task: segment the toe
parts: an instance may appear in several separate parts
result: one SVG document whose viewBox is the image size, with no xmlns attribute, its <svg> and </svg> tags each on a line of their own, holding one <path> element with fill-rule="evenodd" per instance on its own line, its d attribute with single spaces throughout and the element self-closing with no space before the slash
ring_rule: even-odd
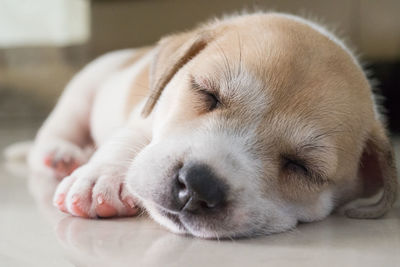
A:
<svg viewBox="0 0 400 267">
<path fill-rule="evenodd" d="M 83 166 L 75 171 L 70 177 L 76 177 L 75 180 L 69 189 L 66 195 L 65 205 L 69 213 L 76 216 L 85 217 L 96 217 L 93 207 L 92 192 L 93 188 L 96 178 L 90 176 L 86 173 L 85 166 Z"/>
<path fill-rule="evenodd" d="M 97 197 L 97 201 L 96 212 L 99 217 L 112 217 L 117 215 L 118 213 L 117 209 L 105 201 L 105 199 L 102 195 L 98 195 Z"/>
<path fill-rule="evenodd" d="M 132 216 L 137 214 L 139 210 L 140 209 L 136 206 L 135 202 L 132 197 L 128 196 L 122 200 L 123 205 L 124 204 L 126 211 L 126 215 L 128 216 Z"/>
<path fill-rule="evenodd" d="M 79 196 L 75 195 L 74 195 L 71 200 L 72 200 L 70 209 L 73 215 L 81 217 L 87 218 L 90 216 L 81 208 L 82 204 L 82 200 Z"/>
<path fill-rule="evenodd" d="M 66 178 L 58 185 L 58 186 L 55 192 L 53 200 L 53 203 L 55 207 L 64 212 L 68 212 L 67 210 L 66 201 L 66 197 L 68 192 L 70 188 L 74 182 L 75 181 L 75 177 L 70 176 Z"/>
<path fill-rule="evenodd" d="M 56 162 L 53 166 L 54 171 L 60 176 L 67 176 L 69 175 L 76 169 L 80 166 L 80 164 L 77 160 L 70 158 L 64 158 L 66 159 L 61 159 Z"/>
<path fill-rule="evenodd" d="M 61 179 L 71 174 L 73 171 L 86 162 L 90 155 L 74 144 L 70 143 L 63 142 L 59 142 L 56 144 L 44 154 L 43 160 L 43 164 L 49 168 L 52 169 L 57 179 Z"/>
<path fill-rule="evenodd" d="M 70 163 L 69 161 L 69 164 L 66 170 L 67 173 L 70 174 L 81 165 L 78 161 L 74 160 L 73 159 Z"/>
<path fill-rule="evenodd" d="M 66 208 L 65 207 L 65 195 L 66 194 L 62 193 L 57 196 L 56 197 L 54 203 L 54 204 L 60 211 L 67 212 Z"/>
<path fill-rule="evenodd" d="M 48 155 L 44 157 L 43 162 L 47 167 L 52 167 L 53 158 L 52 155 Z"/>
<path fill-rule="evenodd" d="M 120 201 L 124 204 L 125 208 L 125 212 L 126 216 L 132 216 L 136 215 L 139 211 L 139 206 L 137 205 L 138 201 L 134 198 L 127 188 L 125 184 L 124 183 L 121 185 L 120 196 Z"/>
</svg>

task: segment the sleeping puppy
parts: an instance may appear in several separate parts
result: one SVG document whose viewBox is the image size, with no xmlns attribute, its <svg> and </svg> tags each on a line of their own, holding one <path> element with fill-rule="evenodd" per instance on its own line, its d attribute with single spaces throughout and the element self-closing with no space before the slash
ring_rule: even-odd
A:
<svg viewBox="0 0 400 267">
<path fill-rule="evenodd" d="M 397 193 L 396 173 L 391 147 L 373 97 L 370 84 L 358 62 L 341 41 L 316 24 L 292 15 L 273 13 L 256 13 L 215 20 L 190 31 L 165 37 L 156 46 L 110 53 L 92 62 L 73 78 L 53 111 L 40 130 L 28 160 L 34 170 L 44 169 L 61 180 L 54 196 L 54 205 L 62 211 L 77 216 L 92 218 L 136 215 L 140 205 L 155 220 L 175 233 L 185 233 L 204 238 L 243 237 L 276 233 L 294 228 L 298 222 L 309 222 L 323 219 L 339 207 L 348 216 L 354 218 L 379 218 L 391 208 Z"/>
</svg>

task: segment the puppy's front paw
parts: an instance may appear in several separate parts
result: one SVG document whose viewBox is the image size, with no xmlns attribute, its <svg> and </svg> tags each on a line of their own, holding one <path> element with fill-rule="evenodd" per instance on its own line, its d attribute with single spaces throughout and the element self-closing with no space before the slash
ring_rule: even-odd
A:
<svg viewBox="0 0 400 267">
<path fill-rule="evenodd" d="M 56 190 L 53 200 L 54 205 L 62 211 L 77 216 L 90 218 L 101 217 L 128 216 L 132 216 L 137 214 L 139 209 L 136 205 L 135 199 L 127 190 L 124 184 L 124 177 L 115 172 L 100 171 L 105 167 L 86 164 L 75 171 L 61 182 Z"/>
<path fill-rule="evenodd" d="M 76 145 L 67 141 L 61 140 L 49 140 L 44 145 L 42 141 L 41 144 L 36 144 L 33 152 L 30 156 L 30 165 L 34 168 L 38 169 L 42 166 L 49 168 L 57 179 L 61 180 L 63 178 L 69 175 L 76 169 L 80 166 L 88 161 L 92 152 L 90 149 L 83 149 Z"/>
</svg>

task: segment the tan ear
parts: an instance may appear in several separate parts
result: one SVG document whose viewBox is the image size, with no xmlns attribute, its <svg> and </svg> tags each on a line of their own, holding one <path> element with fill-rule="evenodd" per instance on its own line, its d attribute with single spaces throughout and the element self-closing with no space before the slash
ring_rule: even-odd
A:
<svg viewBox="0 0 400 267">
<path fill-rule="evenodd" d="M 359 175 L 363 185 L 364 198 L 356 205 L 349 205 L 349 208 L 344 212 L 348 217 L 355 218 L 378 218 L 384 215 L 392 206 L 396 199 L 398 192 L 398 187 L 397 174 L 392 150 L 390 142 L 386 134 L 383 126 L 378 122 L 366 142 L 364 150 L 360 160 Z"/>
<path fill-rule="evenodd" d="M 180 68 L 181 68 L 204 49 L 211 40 L 213 35 L 208 31 L 203 31 L 201 32 L 196 31 L 192 32 L 187 32 L 166 37 L 160 40 L 152 64 L 150 74 L 150 94 L 146 103 L 142 111 L 142 116 L 146 117 L 150 114 L 159 98 L 164 88 Z"/>
</svg>

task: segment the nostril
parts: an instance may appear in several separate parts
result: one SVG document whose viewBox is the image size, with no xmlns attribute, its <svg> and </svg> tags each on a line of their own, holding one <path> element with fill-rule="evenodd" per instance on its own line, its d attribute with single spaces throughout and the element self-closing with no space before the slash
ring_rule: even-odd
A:
<svg viewBox="0 0 400 267">
<path fill-rule="evenodd" d="M 204 209 L 213 209 L 216 205 L 213 203 L 209 203 L 205 201 L 200 201 L 200 206 Z"/>
<path fill-rule="evenodd" d="M 177 182 L 178 190 L 187 190 L 187 188 L 184 182 L 180 176 L 178 174 Z"/>
<path fill-rule="evenodd" d="M 175 184 L 177 200 L 179 204 L 178 205 L 179 209 L 183 208 L 189 200 L 190 196 L 189 190 L 188 189 L 184 181 L 180 175 L 178 174 L 176 178 L 176 182 Z"/>
<path fill-rule="evenodd" d="M 191 164 L 189 163 L 179 170 L 179 172 L 176 178 L 176 197 L 184 211 L 197 212 L 210 212 L 223 205 L 224 204 L 227 191 L 227 187 L 213 171 L 210 167 L 204 164 Z"/>
<path fill-rule="evenodd" d="M 182 208 L 184 211 L 193 213 L 204 212 L 210 212 L 216 208 L 221 204 L 220 202 L 216 203 L 201 199 L 199 197 L 197 194 L 190 194 L 190 192 L 187 196 L 187 200 Z"/>
</svg>

